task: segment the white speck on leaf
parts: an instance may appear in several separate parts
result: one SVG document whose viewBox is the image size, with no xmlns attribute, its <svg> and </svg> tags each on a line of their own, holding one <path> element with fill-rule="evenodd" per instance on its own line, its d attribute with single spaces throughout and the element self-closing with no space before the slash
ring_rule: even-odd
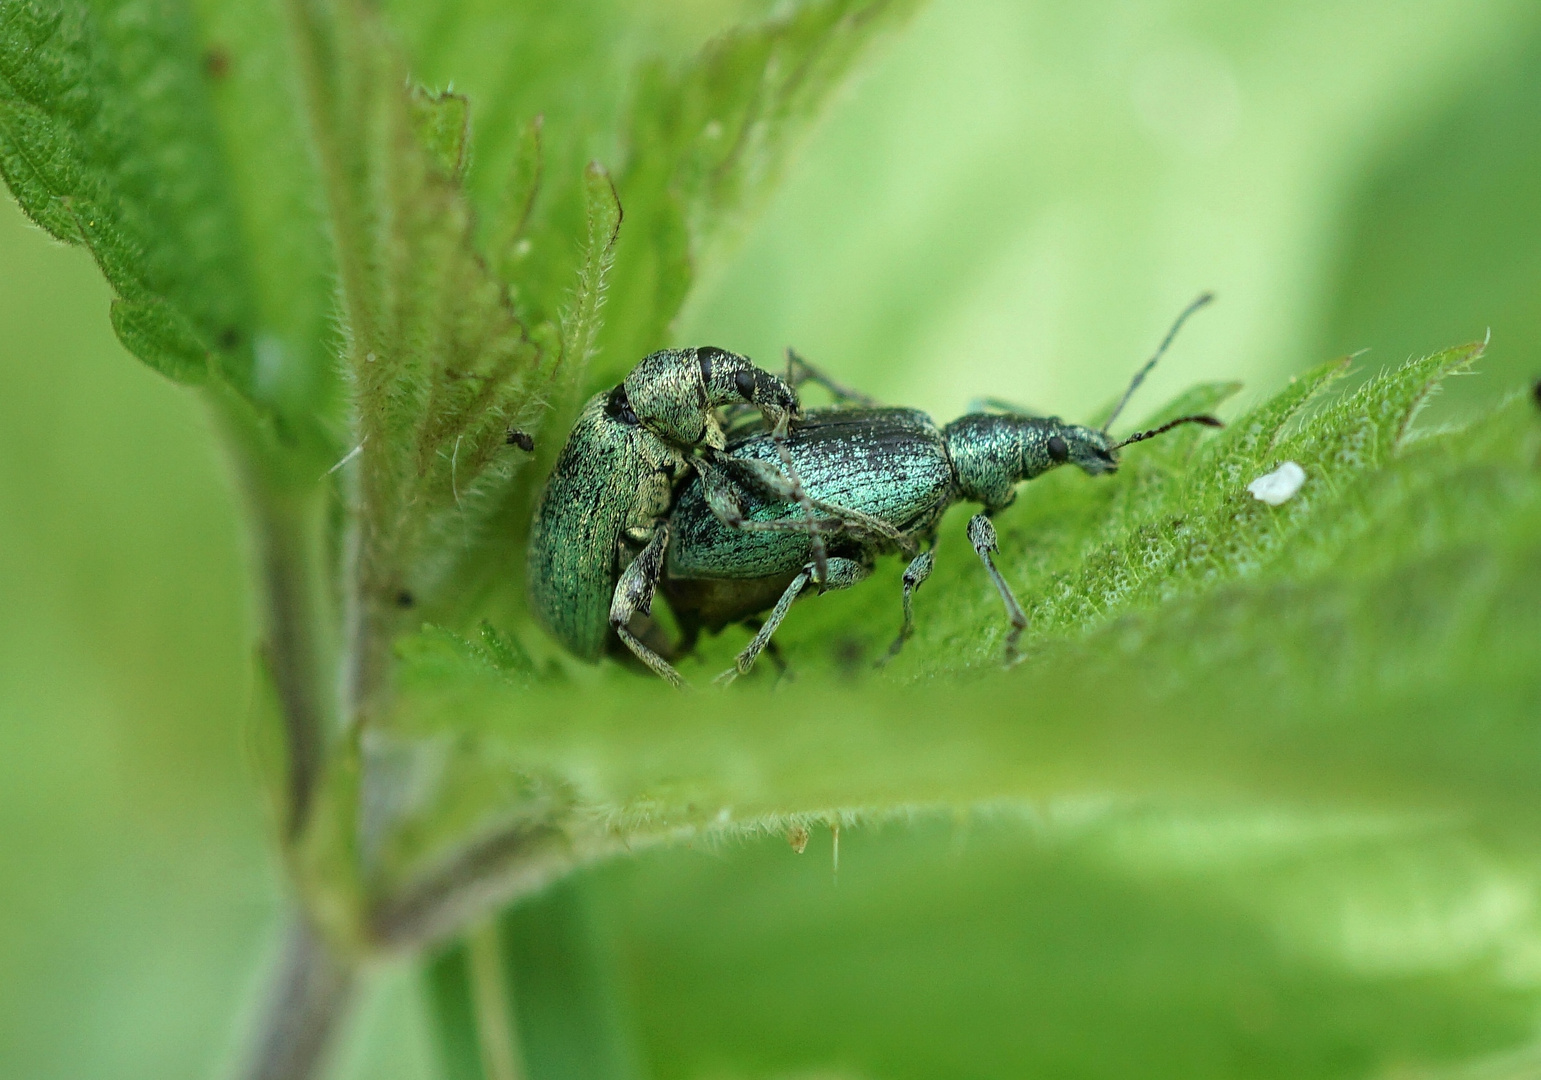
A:
<svg viewBox="0 0 1541 1080">
<path fill-rule="evenodd" d="M 1248 489 L 1255 498 L 1272 506 L 1278 506 L 1289 500 L 1300 490 L 1306 479 L 1306 473 L 1299 464 L 1293 461 L 1285 461 L 1275 470 L 1258 478 L 1248 485 Z"/>
</svg>

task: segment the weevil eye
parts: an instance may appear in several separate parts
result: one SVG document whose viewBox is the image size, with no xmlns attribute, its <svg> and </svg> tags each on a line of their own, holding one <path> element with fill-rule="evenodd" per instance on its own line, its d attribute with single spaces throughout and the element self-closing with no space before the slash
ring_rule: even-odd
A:
<svg viewBox="0 0 1541 1080">
<path fill-rule="evenodd" d="M 746 370 L 739 370 L 734 377 L 734 385 L 741 397 L 747 402 L 755 401 L 756 381 L 752 373 Z"/>
<path fill-rule="evenodd" d="M 1069 456 L 1069 447 L 1065 440 L 1057 434 L 1047 440 L 1047 451 L 1051 459 L 1057 463 L 1063 463 L 1067 461 Z"/>
<path fill-rule="evenodd" d="M 605 413 L 609 418 L 634 427 L 639 421 L 630 403 L 624 384 L 618 384 L 611 392 L 606 400 Z"/>
</svg>

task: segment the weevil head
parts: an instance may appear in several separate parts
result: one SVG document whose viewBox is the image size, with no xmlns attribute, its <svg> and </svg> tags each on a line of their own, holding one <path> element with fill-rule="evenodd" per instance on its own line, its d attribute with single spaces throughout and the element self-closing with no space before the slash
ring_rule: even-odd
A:
<svg viewBox="0 0 1541 1080">
<path fill-rule="evenodd" d="M 744 404 L 756 407 L 773 423 L 782 416 L 795 416 L 801 406 L 795 390 L 781 379 L 757 367 L 749 358 L 712 346 L 694 348 L 701 383 L 710 406 Z"/>
<path fill-rule="evenodd" d="M 1118 465 L 1117 446 L 1103 430 L 1065 423 L 1057 418 L 979 412 L 962 416 L 946 427 L 943 434 L 961 496 L 997 509 L 1013 501 L 1016 484 L 1039 476 L 1064 464 L 1074 464 L 1092 476 L 1115 472 Z"/>
<path fill-rule="evenodd" d="M 1191 314 L 1214 299 L 1207 292 L 1185 307 L 1149 361 L 1137 372 L 1102 427 L 1066 424 L 1056 417 L 984 412 L 969 413 L 948 425 L 943 434 L 954 472 L 957 494 L 996 510 L 1010 504 L 1017 484 L 1068 463 L 1093 476 L 1115 474 L 1120 464 L 1119 450 L 1128 445 L 1155 437 L 1181 425 L 1194 423 L 1218 428 L 1220 421 L 1209 415 L 1186 415 L 1116 442 L 1108 430 Z"/>
<path fill-rule="evenodd" d="M 1057 424 L 1045 432 L 1043 451 L 1051 467 L 1063 464 L 1073 464 L 1092 476 L 1116 473 L 1119 462 L 1116 443 L 1104 430 L 1078 425 Z"/>
<path fill-rule="evenodd" d="M 1116 472 L 1119 465 L 1119 451 L 1126 446 L 1159 436 L 1177 427 L 1192 424 L 1216 428 L 1224 426 L 1221 421 L 1207 414 L 1196 414 L 1179 417 L 1152 429 L 1135 433 L 1117 442 L 1104 430 L 1076 425 L 1066 425 L 1051 420 L 1052 427 L 1044 431 L 1043 453 L 1050 461 L 1049 467 L 1067 463 L 1075 464 L 1090 476 L 1107 475 Z"/>
<path fill-rule="evenodd" d="M 959 417 L 942 431 L 959 496 L 998 509 L 1011 503 L 1017 485 L 1063 465 L 1074 465 L 1093 477 L 1117 472 L 1122 446 L 1156 436 L 1180 424 L 1195 423 L 1219 427 L 1219 421 L 1209 416 L 1188 416 L 1117 442 L 1103 429 L 1065 423 L 1057 418 L 979 412 Z"/>
<path fill-rule="evenodd" d="M 797 414 L 799 406 L 796 392 L 783 381 L 756 367 L 747 357 L 711 346 L 658 351 L 643 359 L 618 387 L 639 422 L 669 443 L 686 448 L 704 446 L 721 449 L 726 443 L 714 410 L 724 405 L 747 404 L 758 408 L 772 425 Z"/>
</svg>

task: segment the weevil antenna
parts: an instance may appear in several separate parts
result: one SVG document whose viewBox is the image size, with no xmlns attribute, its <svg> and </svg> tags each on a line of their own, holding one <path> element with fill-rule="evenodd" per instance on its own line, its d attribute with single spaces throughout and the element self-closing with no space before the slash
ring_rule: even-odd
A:
<svg viewBox="0 0 1541 1080">
<path fill-rule="evenodd" d="M 1193 313 L 1213 301 L 1215 295 L 1211 292 L 1205 292 L 1192 301 L 1178 316 L 1157 349 L 1155 353 L 1135 375 L 1121 399 L 1103 425 L 1103 430 L 1109 430 L 1128 402 L 1150 372 L 1168 349 L 1183 325 Z"/>
<path fill-rule="evenodd" d="M 1115 451 L 1133 443 L 1144 441 L 1162 434 L 1174 428 L 1185 424 L 1194 423 L 1216 428 L 1223 427 L 1223 422 L 1212 416 L 1205 414 L 1199 414 L 1180 417 L 1162 425 L 1157 428 L 1134 434 L 1123 440 L 1111 448 Z"/>
</svg>

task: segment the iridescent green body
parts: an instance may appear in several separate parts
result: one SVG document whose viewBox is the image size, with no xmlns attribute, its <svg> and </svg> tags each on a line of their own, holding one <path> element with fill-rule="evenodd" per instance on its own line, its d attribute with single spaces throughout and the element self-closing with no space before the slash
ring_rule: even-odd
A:
<svg viewBox="0 0 1541 1080">
<path fill-rule="evenodd" d="M 533 522 L 528 551 L 527 577 L 530 606 L 539 623 L 577 657 L 596 662 L 616 639 L 609 622 L 612 596 L 625 562 L 652 537 L 656 522 L 668 512 L 676 480 L 689 471 L 684 455 L 633 420 L 622 420 L 611 406 L 613 392 L 604 392 L 588 400 L 556 462 Z"/>
<path fill-rule="evenodd" d="M 768 424 L 797 413 L 799 404 L 796 393 L 786 382 L 756 367 L 748 358 L 711 346 L 661 350 L 642 359 L 628 375 L 621 386 L 638 421 L 673 446 L 723 449 L 724 437 L 715 410 L 723 406 L 749 404 L 757 406 Z"/>
<path fill-rule="evenodd" d="M 908 536 L 928 533 L 948 504 L 954 478 L 941 432 L 923 411 L 898 408 L 863 408 L 811 411 L 788 432 L 787 444 L 806 489 L 821 499 L 873 515 Z M 807 535 L 793 532 L 749 532 L 725 526 L 712 512 L 701 483 L 685 484 L 671 519 L 674 531 L 666 561 L 666 591 L 677 611 L 681 584 L 688 581 L 761 582 L 776 595 L 811 558 L 811 543 Z M 894 539 L 846 530 L 826 535 L 826 547 L 833 555 L 866 561 L 878 554 L 899 550 Z M 742 512 L 752 521 L 791 520 L 798 508 L 740 478 Z M 729 445 L 730 462 L 735 459 L 775 461 L 776 449 L 762 430 L 737 437 Z M 713 617 L 713 629 L 725 620 Z"/>
<path fill-rule="evenodd" d="M 706 346 L 659 351 L 642 360 L 621 384 L 587 402 L 553 468 L 533 522 L 527 558 L 529 604 L 537 620 L 574 655 L 593 662 L 621 643 L 666 680 L 679 681 L 654 642 L 643 642 L 628 628 L 634 614 L 649 612 L 652 586 L 641 579 L 661 562 L 668 535 L 666 519 L 676 488 L 693 471 L 712 469 L 725 441 L 718 411 L 727 405 L 755 408 L 775 441 L 798 410 L 797 394 L 786 382 L 755 367 L 745 356 Z M 795 476 L 783 485 L 786 492 L 798 493 Z M 762 475 L 782 478 L 778 469 Z M 801 511 L 811 521 L 811 506 Z"/>
<path fill-rule="evenodd" d="M 1106 430 L 1014 413 L 971 412 L 941 430 L 918 410 L 878 407 L 789 354 L 786 382 L 759 370 L 744 357 L 705 347 L 659 352 L 644 359 L 620 386 L 589 401 L 557 463 L 537 513 L 529 551 L 529 595 L 536 617 L 576 655 L 593 661 L 619 641 L 663 679 L 684 685 L 663 654 L 688 650 L 700 628 L 714 629 L 770 611 L 722 682 L 748 671 L 804 588 L 841 589 L 863 580 L 879 555 L 902 551 L 911 557 L 903 577 L 904 623 L 890 655 L 913 633 L 913 594 L 931 573 L 937 524 L 950 504 L 965 499 L 985 506 L 968 522 L 968 537 L 1002 599 L 1011 627 L 1005 643 L 1009 663 L 1028 620 L 992 557 L 998 545 L 990 515 L 1013 502 L 1017 485 L 1064 463 L 1094 475 L 1115 472 L 1120 448 L 1186 423 L 1220 424 L 1210 416 L 1185 416 L 1115 443 Z M 646 614 L 661 585 L 686 635 L 676 650 L 641 640 L 657 627 L 632 621 Z M 800 410 L 792 383 L 811 378 L 846 405 L 819 411 L 792 425 Z M 1108 428 L 1190 314 L 1212 298 L 1206 293 L 1187 307 L 1109 416 Z M 743 404 L 759 409 L 761 423 L 724 431 L 722 419 Z"/>
<path fill-rule="evenodd" d="M 1012 503 L 1017 485 L 1063 463 L 1074 463 L 1091 475 L 1113 472 L 1118 465 L 1112 442 L 1105 432 L 1048 418 L 986 413 L 967 414 L 941 430 L 920 410 L 898 408 L 843 408 L 810 412 L 790 430 L 786 444 L 808 495 L 870 516 L 895 528 L 898 538 L 835 523 L 823 538 L 829 554 L 869 569 L 877 557 L 905 550 L 912 556 L 918 543 L 933 541 L 937 525 L 948 507 L 960 500 L 980 502 L 990 514 Z M 688 632 L 700 626 L 713 631 L 768 610 L 811 561 L 811 539 L 801 532 L 748 532 L 726 526 L 711 507 L 702 483 L 684 484 L 670 520 L 673 531 L 665 563 L 664 593 Z M 755 487 L 751 477 L 738 477 L 743 513 L 751 521 L 792 520 L 799 508 Z M 729 441 L 730 460 L 775 461 L 776 448 L 767 434 L 757 430 Z"/>
</svg>

